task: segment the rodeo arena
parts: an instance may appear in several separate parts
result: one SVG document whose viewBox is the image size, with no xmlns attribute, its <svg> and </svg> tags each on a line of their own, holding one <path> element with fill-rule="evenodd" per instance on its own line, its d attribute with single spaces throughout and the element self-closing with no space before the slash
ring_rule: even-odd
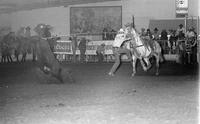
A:
<svg viewBox="0 0 200 124">
<path fill-rule="evenodd" d="M 200 12 L 198 0 L 0 0 L 0 124 L 199 124 L 199 67 L 200 55 L 199 50 L 200 36 L 199 32 L 200 28 L 199 16 Z"/>
</svg>

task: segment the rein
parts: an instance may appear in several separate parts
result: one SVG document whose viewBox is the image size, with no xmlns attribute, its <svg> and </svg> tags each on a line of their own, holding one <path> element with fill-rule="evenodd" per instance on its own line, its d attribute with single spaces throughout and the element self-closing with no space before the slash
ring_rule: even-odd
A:
<svg viewBox="0 0 200 124">
<path fill-rule="evenodd" d="M 137 58 L 141 59 L 141 57 L 142 57 L 140 53 L 137 49 L 137 48 L 142 47 L 144 46 L 145 48 L 145 55 L 148 49 L 144 42 L 144 41 L 141 40 L 142 44 L 141 45 L 137 45 L 135 42 L 135 46 L 134 44 L 133 46 L 134 42 L 131 43 L 130 47 L 133 48 L 134 51 Z M 132 40 L 134 39 L 132 38 L 131 38 Z"/>
<path fill-rule="evenodd" d="M 133 43 L 131 43 L 131 48 L 136 48 L 144 46 L 144 44 L 140 45 L 136 46 L 138 45 L 133 45 Z M 127 41 L 133 40 L 131 39 L 133 38 L 126 40 Z"/>
<path fill-rule="evenodd" d="M 136 48 L 144 46 L 144 44 L 138 45 L 133 45 L 133 43 L 131 43 L 131 47 L 134 48 Z"/>
<path fill-rule="evenodd" d="M 134 45 L 131 45 L 132 48 L 136 48 L 144 46 L 143 44 L 138 46 Z"/>
</svg>

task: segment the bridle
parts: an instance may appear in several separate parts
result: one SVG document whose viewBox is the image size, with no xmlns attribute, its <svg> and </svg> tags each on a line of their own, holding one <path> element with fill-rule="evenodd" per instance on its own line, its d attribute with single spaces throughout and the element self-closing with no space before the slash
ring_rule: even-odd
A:
<svg viewBox="0 0 200 124">
<path fill-rule="evenodd" d="M 130 40 L 129 38 L 128 41 L 131 40 L 130 43 L 130 48 L 132 48 L 136 53 L 137 58 L 140 58 L 139 52 L 140 53 L 137 49 L 137 48 L 144 47 L 145 47 L 145 53 L 146 55 L 147 49 L 145 46 L 144 41 L 141 41 L 143 40 L 139 38 L 141 37 L 137 34 L 136 33 L 134 29 L 133 31 L 135 32 L 131 32 L 132 36 L 131 34 Z M 141 44 L 138 44 L 138 39 L 139 41 L 140 39 Z"/>
<path fill-rule="evenodd" d="M 133 45 L 133 42 L 129 42 L 131 43 L 131 48 L 136 48 L 144 46 L 144 44 L 138 45 Z M 133 40 L 133 38 L 132 38 L 128 40 Z M 135 39 L 135 38 L 134 37 L 134 39 Z M 135 42 L 136 42 L 136 41 L 135 40 Z"/>
</svg>

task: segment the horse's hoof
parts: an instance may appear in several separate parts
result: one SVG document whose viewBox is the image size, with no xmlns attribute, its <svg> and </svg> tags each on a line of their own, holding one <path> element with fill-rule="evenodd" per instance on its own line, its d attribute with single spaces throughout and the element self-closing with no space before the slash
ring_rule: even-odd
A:
<svg viewBox="0 0 200 124">
<path fill-rule="evenodd" d="M 158 76 L 160 74 L 158 72 L 154 75 Z"/>
<path fill-rule="evenodd" d="M 130 76 L 133 77 L 135 76 L 135 73 L 134 73 Z"/>
<path fill-rule="evenodd" d="M 151 68 L 151 66 L 149 66 L 148 65 L 147 70 Z"/>
<path fill-rule="evenodd" d="M 110 76 L 114 76 L 114 74 L 110 72 L 107 74 Z"/>
</svg>

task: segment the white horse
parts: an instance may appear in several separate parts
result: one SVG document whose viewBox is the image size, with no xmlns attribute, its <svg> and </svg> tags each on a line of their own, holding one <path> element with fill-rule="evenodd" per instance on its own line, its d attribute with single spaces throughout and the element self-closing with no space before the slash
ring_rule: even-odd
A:
<svg viewBox="0 0 200 124">
<path fill-rule="evenodd" d="M 141 38 L 139 34 L 138 34 L 134 28 L 127 27 L 125 30 L 125 40 L 129 39 L 128 40 L 128 42 L 125 42 L 129 44 L 127 48 L 131 50 L 132 56 L 132 63 L 133 69 L 132 76 L 134 76 L 136 72 L 136 63 L 137 59 L 139 59 L 144 71 L 147 71 L 151 66 L 151 64 L 149 60 L 153 55 L 156 59 L 156 75 L 159 75 L 159 62 L 161 62 L 163 61 L 163 57 L 161 51 L 162 53 L 161 47 L 158 42 L 154 40 L 146 39 Z"/>
</svg>

